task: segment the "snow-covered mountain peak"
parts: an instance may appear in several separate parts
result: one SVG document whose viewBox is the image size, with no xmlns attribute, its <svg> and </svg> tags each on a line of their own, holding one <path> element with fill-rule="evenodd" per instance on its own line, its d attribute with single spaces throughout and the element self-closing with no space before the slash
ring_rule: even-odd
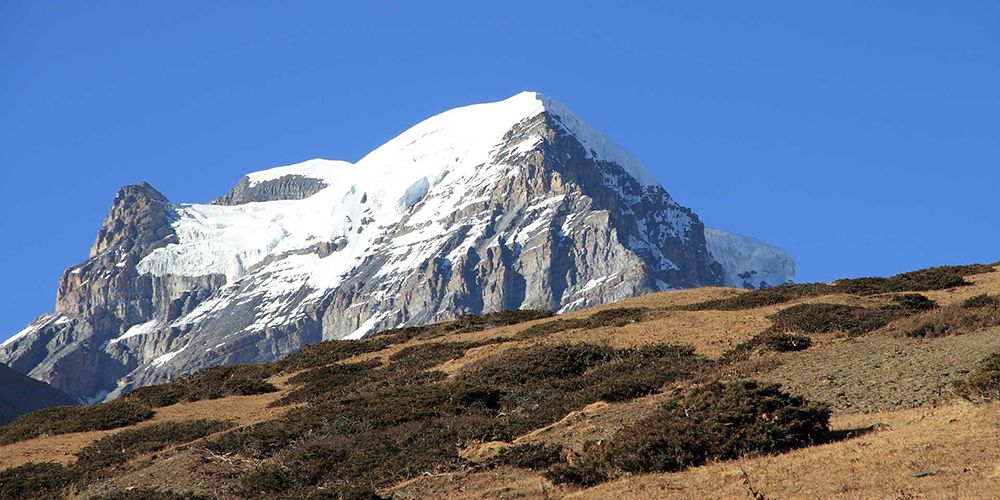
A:
<svg viewBox="0 0 1000 500">
<path fill-rule="evenodd" d="M 559 102 L 536 92 L 523 92 L 502 101 L 457 108 L 423 120 L 355 162 L 317 159 L 246 174 L 224 195 L 210 203 L 172 203 L 148 185 L 125 188 L 116 199 L 88 260 L 66 271 L 60 282 L 56 313 L 40 318 L 21 334 L 0 346 L 0 362 L 13 362 L 79 397 L 96 400 L 205 366 L 270 360 L 322 339 L 357 338 L 380 329 L 421 324 L 471 313 L 527 308 L 569 311 L 653 291 L 728 283 L 748 287 L 789 281 L 794 265 L 783 252 L 745 238 L 706 230 L 695 212 L 676 203 L 636 158 Z M 61 378 L 96 366 L 100 376 Z M 51 353 L 40 363 L 35 353 Z"/>
</svg>

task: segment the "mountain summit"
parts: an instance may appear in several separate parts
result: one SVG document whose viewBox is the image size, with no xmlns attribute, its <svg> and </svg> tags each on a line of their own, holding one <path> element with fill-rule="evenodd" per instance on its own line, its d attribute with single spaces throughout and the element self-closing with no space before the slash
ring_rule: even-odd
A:
<svg viewBox="0 0 1000 500">
<path fill-rule="evenodd" d="M 713 285 L 759 287 L 792 281 L 795 263 L 782 251 L 746 237 L 705 228 L 695 212 L 676 203 L 638 159 L 557 102 L 541 94 L 525 92 L 499 102 L 456 108 L 421 122 L 354 163 L 318 159 L 247 174 L 227 193 L 209 204 L 173 204 L 148 184 L 122 187 L 86 261 L 67 270 L 61 277 L 55 313 L 44 315 L 0 346 L 0 361 L 81 398 L 96 401 L 207 366 L 273 360 L 321 339 L 358 338 L 377 330 L 443 320 L 463 314 L 522 308 L 568 311 L 654 291 Z"/>
</svg>

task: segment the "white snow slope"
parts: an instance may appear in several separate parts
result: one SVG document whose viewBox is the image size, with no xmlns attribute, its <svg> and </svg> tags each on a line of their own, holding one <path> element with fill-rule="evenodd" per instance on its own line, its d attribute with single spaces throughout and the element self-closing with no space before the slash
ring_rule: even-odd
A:
<svg viewBox="0 0 1000 500">
<path fill-rule="evenodd" d="M 289 175 L 320 179 L 327 187 L 306 199 L 260 202 L 231 206 L 199 204 L 177 204 L 178 220 L 173 224 L 180 242 L 152 252 L 137 265 L 140 272 L 158 275 L 200 276 L 216 273 L 225 275 L 229 284 L 241 279 L 249 268 L 274 255 L 303 250 L 319 242 L 338 241 L 347 246 L 323 258 L 311 251 L 270 262 L 263 270 L 269 276 L 267 286 L 257 287 L 271 302 L 267 311 L 258 311 L 257 327 L 285 320 L 282 298 L 305 287 L 310 293 L 304 302 L 318 300 L 366 257 L 379 237 L 425 197 L 429 200 L 407 219 L 414 230 L 395 242 L 394 259 L 381 273 L 385 275 L 415 267 L 435 250 L 423 243 L 441 239 L 443 228 L 436 227 L 436 220 L 470 202 L 462 194 L 510 172 L 511 166 L 489 163 L 491 150 L 516 123 L 546 111 L 557 114 L 566 128 L 598 159 L 617 163 L 644 186 L 659 184 L 638 159 L 575 115 L 566 107 L 539 93 L 523 92 L 503 101 L 451 109 L 416 125 L 354 163 L 319 159 L 247 174 L 251 185 Z M 177 319 L 172 326 L 189 324 L 225 301 L 220 298 L 203 303 L 188 316 Z M 542 139 L 535 136 L 522 144 L 528 150 Z"/>
<path fill-rule="evenodd" d="M 725 285 L 740 288 L 759 288 L 785 284 L 794 281 L 795 271 L 795 261 L 784 251 L 747 236 L 726 232 L 715 228 L 705 227 L 706 242 L 713 258 L 722 264 L 725 271 Z"/>
</svg>

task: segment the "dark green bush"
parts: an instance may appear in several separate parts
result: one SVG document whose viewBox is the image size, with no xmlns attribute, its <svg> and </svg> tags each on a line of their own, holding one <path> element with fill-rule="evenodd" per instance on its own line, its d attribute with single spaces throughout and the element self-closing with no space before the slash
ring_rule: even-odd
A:
<svg viewBox="0 0 1000 500">
<path fill-rule="evenodd" d="M 306 346 L 282 360 L 271 364 L 277 365 L 284 372 L 288 373 L 335 363 L 358 355 L 381 350 L 391 344 L 387 339 L 375 337 L 358 340 L 336 340 L 326 341 Z"/>
<path fill-rule="evenodd" d="M 995 308 L 1000 308 L 1000 297 L 988 295 L 989 294 L 981 294 L 969 298 L 962 302 L 962 307 L 971 309 L 974 308 L 984 308 L 988 307 Z"/>
<path fill-rule="evenodd" d="M 68 406 L 43 409 L 23 415 L 0 429 L 0 444 L 4 445 L 45 435 L 54 435 L 70 433 L 113 429 L 126 426 L 153 418 L 154 412 L 144 404 L 134 401 L 117 400 L 90 406 Z"/>
<path fill-rule="evenodd" d="M 0 499 L 49 499 L 64 498 L 63 492 L 72 484 L 76 477 L 73 471 L 59 463 L 30 463 L 0 471 Z"/>
<path fill-rule="evenodd" d="M 932 338 L 976 332 L 983 329 L 1000 326 L 1000 308 L 987 306 L 979 307 L 966 307 L 962 304 L 952 304 L 905 318 L 893 324 L 890 330 L 896 334 L 917 338 Z"/>
<path fill-rule="evenodd" d="M 552 334 L 575 329 L 594 329 L 604 327 L 621 327 L 630 323 L 634 323 L 642 320 L 648 310 L 647 308 L 641 307 L 637 308 L 614 308 L 602 310 L 583 318 L 559 319 L 538 324 L 528 328 L 519 333 L 516 338 L 521 339 L 528 339 L 548 336 Z"/>
<path fill-rule="evenodd" d="M 801 398 L 782 392 L 777 385 L 762 385 L 750 380 L 726 383 L 711 383 L 684 391 L 672 398 L 656 412 L 633 426 L 619 432 L 605 446 L 592 446 L 577 465 L 556 467 L 549 476 L 554 481 L 593 484 L 615 476 L 621 471 L 634 473 L 675 471 L 717 460 L 724 460 L 762 454 L 780 453 L 819 442 L 825 439 L 829 431 L 829 411 L 825 406 L 812 404 Z"/>
<path fill-rule="evenodd" d="M 487 465 L 492 466 L 505 465 L 536 470 L 545 469 L 561 461 L 562 450 L 561 446 L 545 443 L 525 443 L 504 448 L 488 461 Z"/>
<path fill-rule="evenodd" d="M 852 336 L 861 335 L 881 328 L 893 321 L 911 315 L 936 308 L 937 304 L 920 294 L 893 295 L 891 304 L 876 308 L 870 308 L 840 304 L 814 303 L 799 304 L 783 309 L 768 317 L 774 322 L 769 332 L 831 333 L 840 332 Z"/>
<path fill-rule="evenodd" d="M 690 377 L 709 363 L 686 347 L 655 345 L 634 349 L 620 349 L 588 344 L 568 344 L 512 349 L 477 363 L 451 378 L 426 368 L 461 355 L 474 343 L 438 343 L 416 345 L 382 361 L 323 366 L 300 373 L 290 380 L 298 386 L 288 400 L 308 402 L 308 406 L 292 409 L 279 419 L 231 431 L 206 443 L 206 447 L 217 453 L 233 453 L 281 464 L 280 469 L 263 470 L 245 477 L 246 491 L 276 489 L 298 491 L 322 485 L 386 486 L 429 471 L 457 470 L 467 465 L 458 452 L 471 441 L 507 440 L 556 421 L 570 412 L 601 399 L 624 400 L 655 392 L 670 381 Z"/>
<path fill-rule="evenodd" d="M 859 295 L 873 295 L 885 293 L 914 292 L 946 289 L 969 285 L 964 277 L 995 271 L 993 265 L 971 264 L 973 265 L 935 267 L 901 274 L 886 278 L 874 277 L 839 280 L 832 284 L 813 283 L 809 284 L 792 284 L 757 290 L 722 299 L 717 299 L 680 307 L 683 310 L 742 310 L 770 306 L 808 297 L 839 293 Z"/>
<path fill-rule="evenodd" d="M 454 320 L 427 325 L 386 330 L 373 335 L 371 339 L 381 339 L 393 343 L 399 343 L 414 339 L 429 339 L 451 334 L 475 332 L 498 327 L 511 325 L 553 316 L 552 312 L 547 310 L 526 309 L 522 310 L 509 310 L 479 315 L 470 314 L 461 316 Z"/>
<path fill-rule="evenodd" d="M 406 347 L 391 356 L 390 361 L 408 364 L 409 369 L 416 370 L 427 369 L 445 362 L 462 357 L 468 349 L 491 343 L 491 340 L 486 342 L 433 342 L 414 345 Z"/>
<path fill-rule="evenodd" d="M 93 497 L 96 500 L 211 500 L 215 497 L 187 492 L 181 493 L 155 488 L 141 487 L 132 489 L 116 491 Z"/>
<path fill-rule="evenodd" d="M 316 400 L 337 395 L 342 396 L 348 395 L 360 381 L 369 379 L 373 376 L 367 372 L 382 365 L 378 359 L 364 362 L 354 363 L 333 364 L 301 372 L 289 379 L 289 382 L 297 387 L 290 391 L 272 405 L 275 406 L 284 406 L 289 404 Z"/>
<path fill-rule="evenodd" d="M 297 482 L 293 474 L 285 468 L 277 465 L 267 465 L 249 471 L 240 477 L 240 495 L 246 497 L 251 497 L 264 496 L 277 493 L 284 493 L 295 488 Z"/>
<path fill-rule="evenodd" d="M 747 360 L 756 353 L 771 352 L 792 352 L 806 349 L 812 345 L 811 339 L 807 336 L 789 333 L 778 333 L 771 331 L 766 331 L 755 336 L 749 340 L 741 343 L 723 354 L 721 360 L 724 364 Z"/>
<path fill-rule="evenodd" d="M 538 345 L 526 348 L 509 350 L 505 355 L 489 359 L 477 366 L 475 370 L 475 379 L 486 385 L 495 386 L 527 385 L 536 381 L 571 378 L 581 375 L 587 370 L 599 364 L 610 361 L 614 353 L 613 348 L 591 344 L 557 344 L 555 345 Z"/>
<path fill-rule="evenodd" d="M 874 330 L 889 322 L 887 318 L 890 314 L 857 306 L 821 303 L 809 303 L 795 305 L 784 309 L 770 316 L 776 331 L 794 331 L 804 333 L 840 332 L 857 334 Z"/>
<path fill-rule="evenodd" d="M 230 422 L 207 420 L 190 420 L 192 421 L 166 422 L 122 431 L 102 438 L 86 446 L 76 454 L 78 460 L 76 468 L 82 471 L 94 471 L 124 464 L 130 459 L 136 456 L 161 450 L 169 446 L 189 442 L 233 426 Z"/>
<path fill-rule="evenodd" d="M 973 264 L 969 265 L 934 267 L 900 274 L 886 278 L 864 278 L 840 280 L 834 283 L 838 292 L 860 295 L 873 295 L 883 293 L 928 291 L 946 289 L 969 285 L 964 277 L 995 271 L 991 265 Z"/>
<path fill-rule="evenodd" d="M 932 300 L 921 294 L 915 293 L 907 293 L 891 296 L 894 304 L 886 307 L 887 309 L 897 308 L 902 310 L 903 312 L 911 314 L 931 310 L 937 308 L 938 304 Z"/>
<path fill-rule="evenodd" d="M 807 297 L 823 295 L 834 293 L 834 288 L 830 285 L 819 283 L 809 283 L 807 284 L 788 284 L 744 293 L 722 299 L 717 299 L 679 307 L 683 310 L 744 310 L 775 305 Z"/>
<path fill-rule="evenodd" d="M 181 402 L 189 402 L 238 395 L 251 395 L 276 392 L 278 388 L 265 380 L 279 371 L 274 364 L 264 364 L 262 365 L 232 365 L 206 368 L 167 384 L 138 388 L 125 395 L 124 399 L 140 401 L 153 407 L 162 407 Z"/>
</svg>

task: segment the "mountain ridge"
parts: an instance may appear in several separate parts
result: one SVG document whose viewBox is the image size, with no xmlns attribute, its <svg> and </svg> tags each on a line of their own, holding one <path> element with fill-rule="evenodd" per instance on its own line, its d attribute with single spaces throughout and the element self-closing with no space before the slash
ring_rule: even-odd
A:
<svg viewBox="0 0 1000 500">
<path fill-rule="evenodd" d="M 738 283 L 749 288 L 791 281 L 795 264 L 780 250 L 758 270 L 739 266 L 741 253 L 725 251 L 728 239 L 716 239 L 715 253 L 729 255 L 724 266 L 709 249 L 702 223 L 693 211 L 676 203 L 637 159 L 556 101 L 529 91 L 503 101 L 452 109 L 419 123 L 353 163 L 318 159 L 246 174 L 229 192 L 209 204 L 172 203 L 146 183 L 120 189 L 87 261 L 66 271 L 61 279 L 56 314 L 40 319 L 0 347 L 0 360 L 82 398 L 96 401 L 207 366 L 273 360 L 318 340 L 361 337 L 375 330 L 439 321 L 467 313 L 533 308 L 564 312 L 655 291 L 735 282 L 735 274 L 758 275 Z M 71 376 L 81 370 L 95 374 L 91 381 Z"/>
</svg>

